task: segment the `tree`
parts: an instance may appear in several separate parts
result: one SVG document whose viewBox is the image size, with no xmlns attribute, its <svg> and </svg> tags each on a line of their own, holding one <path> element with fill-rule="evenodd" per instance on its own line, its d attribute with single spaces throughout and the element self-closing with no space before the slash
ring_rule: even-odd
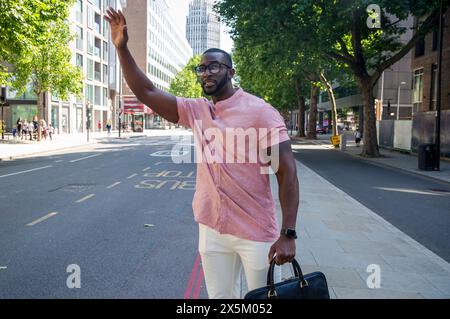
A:
<svg viewBox="0 0 450 319">
<path fill-rule="evenodd" d="M 15 65 L 23 61 L 29 61 L 33 58 L 31 55 L 36 48 L 37 41 L 44 34 L 48 32 L 48 26 L 50 22 L 63 21 L 67 19 L 68 15 L 68 10 L 75 0 L 66 1 L 58 0 L 2 0 L 0 3 L 0 62 L 4 63 L 0 67 L 0 83 L 11 85 L 11 81 L 16 75 L 14 69 L 10 72 L 5 64 Z M 16 79 L 14 89 L 21 91 L 25 88 L 27 83 L 23 83 Z M 30 77 L 32 70 L 28 70 L 28 75 L 23 73 L 25 70 L 19 76 L 24 82 Z"/>
<path fill-rule="evenodd" d="M 64 21 L 51 22 L 46 33 L 42 34 L 34 46 L 35 50 L 27 57 L 22 59 L 15 66 L 16 80 L 13 81 L 17 88 L 31 80 L 33 90 L 38 99 L 38 105 L 39 113 L 41 113 L 43 105 L 41 100 L 42 92 L 52 91 L 53 94 L 64 100 L 68 99 L 70 94 L 75 94 L 80 95 L 83 87 L 83 77 L 80 69 L 71 63 L 71 59 L 72 53 L 68 45 L 73 38 L 70 34 L 68 25 Z"/>
<path fill-rule="evenodd" d="M 200 55 L 196 55 L 190 59 L 185 67 L 181 71 L 177 73 L 173 81 L 171 82 L 169 90 L 170 93 L 176 96 L 180 96 L 194 98 L 198 98 L 204 96 L 203 91 L 201 87 L 199 79 L 194 69 L 200 62 Z"/>
<path fill-rule="evenodd" d="M 325 58 L 332 59 L 347 66 L 357 81 L 362 97 L 364 116 L 364 145 L 361 155 L 373 157 L 379 156 L 376 134 L 373 88 L 383 71 L 402 58 L 421 39 L 433 28 L 439 17 L 439 0 L 399 0 L 395 1 L 385 0 L 338 0 L 334 1 L 300 0 L 273 1 L 261 0 L 243 1 L 235 0 L 224 0 L 217 5 L 217 9 L 221 16 L 233 31 L 235 36 L 240 35 L 262 42 L 269 34 L 271 38 L 289 34 L 297 40 L 288 42 L 296 48 L 298 44 L 310 48 L 309 52 L 318 52 Z M 414 36 L 406 43 L 400 42 L 400 37 L 407 29 L 398 23 L 411 15 L 426 18 L 417 23 Z M 381 9 L 381 29 L 368 27 L 368 15 L 366 11 L 369 4 L 377 4 Z M 444 0 L 444 8 L 448 7 L 449 0 Z"/>
</svg>

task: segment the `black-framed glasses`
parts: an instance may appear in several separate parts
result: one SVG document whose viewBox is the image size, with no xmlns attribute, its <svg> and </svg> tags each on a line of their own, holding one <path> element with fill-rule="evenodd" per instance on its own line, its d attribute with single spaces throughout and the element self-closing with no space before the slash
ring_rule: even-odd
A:
<svg viewBox="0 0 450 319">
<path fill-rule="evenodd" d="M 194 71 L 198 74 L 196 75 L 201 75 L 206 72 L 207 69 L 211 74 L 216 74 L 220 72 L 222 67 L 223 66 L 224 66 L 231 69 L 231 67 L 223 63 L 217 62 L 213 62 L 206 66 L 204 65 L 195 66 Z"/>
</svg>

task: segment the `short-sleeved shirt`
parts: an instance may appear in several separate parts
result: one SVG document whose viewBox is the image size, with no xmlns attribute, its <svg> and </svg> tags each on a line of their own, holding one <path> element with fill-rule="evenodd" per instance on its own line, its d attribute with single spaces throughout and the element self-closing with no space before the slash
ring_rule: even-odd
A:
<svg viewBox="0 0 450 319">
<path fill-rule="evenodd" d="M 257 241 L 267 242 L 276 240 L 279 236 L 275 210 L 275 205 L 270 188 L 269 175 L 262 173 L 262 169 L 268 167 L 268 163 L 259 157 L 255 162 L 254 153 L 283 142 L 289 139 L 284 121 L 279 112 L 263 100 L 242 90 L 238 89 L 230 98 L 214 103 L 204 98 L 185 98 L 177 97 L 177 105 L 180 125 L 193 129 L 197 151 L 197 166 L 196 189 L 192 205 L 196 222 L 209 226 L 222 234 L 230 234 L 240 238 Z M 239 144 L 237 136 L 243 136 L 246 144 Z M 245 145 L 239 149 L 239 145 Z"/>
</svg>

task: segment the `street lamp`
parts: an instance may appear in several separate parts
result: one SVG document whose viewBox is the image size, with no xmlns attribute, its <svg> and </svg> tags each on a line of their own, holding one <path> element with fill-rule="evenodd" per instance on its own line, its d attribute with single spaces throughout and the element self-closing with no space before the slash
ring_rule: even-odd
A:
<svg viewBox="0 0 450 319">
<path fill-rule="evenodd" d="M 406 82 L 402 81 L 398 87 L 397 105 L 397 113 L 396 117 L 398 117 L 395 119 L 399 120 L 399 116 L 400 104 L 400 90 L 401 86 L 406 84 Z"/>
<path fill-rule="evenodd" d="M 439 30 L 438 53 L 438 69 L 437 90 L 436 113 L 436 122 L 435 129 L 436 127 L 435 136 L 435 142 L 436 146 L 435 151 L 436 151 L 435 156 L 434 170 L 440 171 L 440 138 L 441 104 L 441 93 L 442 89 L 441 85 L 442 85 L 441 81 L 442 77 L 442 61 L 443 39 L 443 31 L 444 23 L 443 18 L 444 20 L 443 13 L 443 0 L 440 1 L 439 24 Z"/>
</svg>

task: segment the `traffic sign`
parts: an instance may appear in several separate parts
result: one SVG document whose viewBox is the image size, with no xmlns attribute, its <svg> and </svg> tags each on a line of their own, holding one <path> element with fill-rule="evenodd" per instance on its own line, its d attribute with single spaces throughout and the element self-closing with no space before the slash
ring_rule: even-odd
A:
<svg viewBox="0 0 450 319">
<path fill-rule="evenodd" d="M 340 142 L 340 136 L 338 135 L 334 135 L 330 138 L 332 143 L 335 146 L 339 146 Z"/>
</svg>

